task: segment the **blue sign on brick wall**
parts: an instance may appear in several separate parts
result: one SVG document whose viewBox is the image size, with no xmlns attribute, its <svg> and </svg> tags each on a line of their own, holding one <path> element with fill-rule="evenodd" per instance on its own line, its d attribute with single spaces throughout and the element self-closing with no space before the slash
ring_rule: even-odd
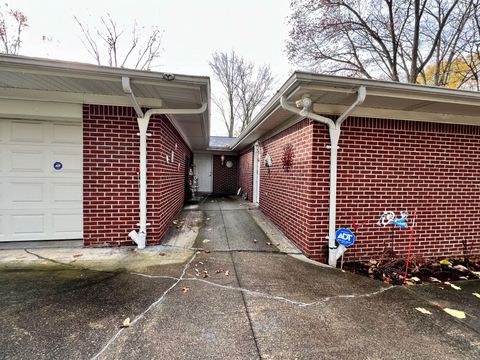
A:
<svg viewBox="0 0 480 360">
<path fill-rule="evenodd" d="M 337 230 L 336 235 L 336 239 L 338 243 L 346 247 L 353 245 L 355 241 L 355 237 L 354 233 L 350 230 L 345 228 L 341 228 Z"/>
</svg>

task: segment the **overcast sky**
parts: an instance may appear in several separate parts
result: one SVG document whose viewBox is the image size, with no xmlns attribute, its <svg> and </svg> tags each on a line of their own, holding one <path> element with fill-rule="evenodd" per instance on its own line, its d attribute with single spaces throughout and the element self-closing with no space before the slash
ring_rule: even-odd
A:
<svg viewBox="0 0 480 360">
<path fill-rule="evenodd" d="M 287 79 L 293 69 L 288 63 L 285 53 L 285 43 L 288 33 L 287 21 L 290 0 L 118 0 L 114 1 L 86 0 L 73 1 L 67 0 L 9 0 L 9 8 L 21 10 L 28 18 L 29 28 L 25 33 L 21 54 L 26 55 L 85 62 L 93 62 L 80 41 L 81 32 L 73 17 L 75 15 L 89 24 L 96 25 L 99 16 L 109 12 L 116 21 L 129 29 L 134 20 L 148 27 L 154 25 L 164 31 L 162 43 L 163 53 L 156 71 L 212 76 L 207 62 L 214 51 L 228 51 L 234 48 L 237 53 L 258 64 L 270 64 L 277 81 L 277 88 Z M 227 129 L 212 110 L 212 135 L 224 135 Z M 213 92 L 218 91 L 214 85 Z"/>
</svg>

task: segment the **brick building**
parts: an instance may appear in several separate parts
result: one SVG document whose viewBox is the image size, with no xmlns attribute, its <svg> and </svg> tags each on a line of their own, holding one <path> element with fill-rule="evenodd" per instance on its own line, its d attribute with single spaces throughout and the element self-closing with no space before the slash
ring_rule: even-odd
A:
<svg viewBox="0 0 480 360">
<path fill-rule="evenodd" d="M 17 242 L 21 245 L 29 241 L 55 242 L 59 245 L 77 243 L 87 246 L 130 245 L 158 244 L 168 227 L 181 209 L 188 195 L 188 177 L 194 151 L 207 149 L 209 143 L 210 121 L 209 116 L 210 86 L 208 77 L 188 76 L 122 69 L 17 56 L 0 55 L 0 242 Z"/>
<path fill-rule="evenodd" d="M 366 259 L 379 256 L 387 247 L 404 254 L 407 250 L 409 230 L 391 225 L 376 225 L 383 211 L 393 211 L 397 217 L 405 210 L 411 227 L 416 208 L 416 232 L 412 252 L 426 256 L 480 255 L 480 243 L 472 232 L 473 222 L 480 214 L 478 199 L 480 195 L 480 93 L 378 81 L 352 79 L 295 72 L 237 139 L 210 137 L 210 86 L 208 78 L 121 69 L 16 56 L 0 55 L 0 242 L 50 241 L 75 242 L 88 246 L 157 244 L 188 198 L 191 168 L 199 178 L 198 192 L 232 196 L 240 188 L 245 197 L 256 204 L 310 258 L 335 264 L 340 253 L 335 234 L 338 228 L 353 228 L 358 225 L 356 243 L 344 253 L 348 259 Z"/>
<path fill-rule="evenodd" d="M 336 251 L 335 230 L 360 225 L 356 232 L 357 240 L 345 253 L 347 259 L 368 259 L 380 256 L 385 249 L 390 248 L 401 254 L 406 253 L 409 239 L 409 229 L 376 224 L 385 210 L 394 212 L 398 220 L 402 210 L 410 213 L 407 221 L 411 226 L 416 208 L 415 238 L 412 253 L 425 256 L 480 255 L 480 243 L 472 234 L 472 220 L 480 216 L 480 152 L 480 93 L 397 83 L 351 79 L 297 72 L 289 79 L 237 140 L 232 149 L 240 153 L 239 186 L 247 190 L 249 196 L 274 223 L 312 259 L 326 261 L 330 252 L 333 258 Z M 339 135 L 338 152 L 334 166 L 336 177 L 332 181 L 331 160 L 333 155 L 331 139 Z M 264 165 L 267 155 L 271 160 L 271 166 Z"/>
</svg>

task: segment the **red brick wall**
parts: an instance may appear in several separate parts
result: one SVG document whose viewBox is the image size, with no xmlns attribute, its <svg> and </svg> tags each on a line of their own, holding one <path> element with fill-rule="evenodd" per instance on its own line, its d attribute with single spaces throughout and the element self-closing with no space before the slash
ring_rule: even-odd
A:
<svg viewBox="0 0 480 360">
<path fill-rule="evenodd" d="M 108 106 L 84 105 L 83 109 L 84 203 L 84 242 L 85 246 L 100 245 L 135 245 L 126 235 L 133 229 L 138 229 L 137 224 L 139 220 L 138 177 L 135 170 L 139 165 L 139 138 L 135 112 L 132 108 Z M 147 194 L 148 200 L 147 221 L 152 224 L 148 227 L 147 244 L 158 244 L 172 220 L 181 208 L 184 201 L 184 172 L 185 156 L 192 156 L 191 152 L 166 117 L 158 116 L 150 120 L 149 131 L 153 135 L 148 138 L 147 158 L 148 166 Z M 167 165 L 165 156 L 175 150 L 174 162 Z"/>
<path fill-rule="evenodd" d="M 238 182 L 238 186 L 242 188 L 242 192 L 247 192 L 247 199 L 252 202 L 253 186 L 253 147 L 251 147 L 245 151 L 238 157 L 239 165 Z"/>
<path fill-rule="evenodd" d="M 417 207 L 417 228 L 412 254 L 433 257 L 463 255 L 465 243 L 470 254 L 480 255 L 480 243 L 475 237 L 474 219 L 480 218 L 480 166 L 480 127 L 391 120 L 350 118 L 343 124 L 338 162 L 337 227 L 350 227 L 352 219 L 365 224 L 357 233 L 357 243 L 346 253 L 346 260 L 376 258 L 392 243 L 391 228 L 378 227 L 376 223 L 380 215 L 385 209 L 394 211 L 398 216 L 401 210 L 407 210 L 412 214 Z M 328 132 L 324 125 L 305 120 L 270 139 L 263 141 L 264 155 L 269 152 L 273 159 L 273 165 L 269 170 L 261 165 L 261 181 L 260 208 L 310 257 L 325 262 L 327 253 L 329 177 L 330 150 L 326 147 L 329 143 Z M 393 240 L 393 249 L 400 254 L 406 254 L 408 243 L 409 231 L 396 228 Z M 283 146 L 291 142 L 295 155 L 292 168 L 289 172 L 282 169 L 281 159 Z"/>
<path fill-rule="evenodd" d="M 238 157 L 234 156 L 225 156 L 224 166 L 221 165 L 221 156 L 217 155 L 213 155 L 213 193 L 220 195 L 234 195 L 237 193 L 238 185 Z M 230 169 L 226 165 L 226 161 L 232 161 L 233 165 Z"/>
<path fill-rule="evenodd" d="M 411 215 L 417 207 L 417 230 L 413 245 L 413 255 L 434 256 L 464 255 L 463 241 L 467 241 L 467 249 L 475 254 L 480 255 L 480 243 L 476 237 L 475 221 L 480 217 L 480 151 L 480 127 L 407 121 L 349 118 L 343 127 L 340 143 L 338 181 L 337 222 L 339 226 L 350 225 L 352 217 L 367 224 L 359 231 L 357 243 L 348 254 L 348 258 L 361 258 L 366 259 L 377 256 L 392 243 L 390 227 L 384 228 L 375 225 L 380 215 L 385 209 L 393 211 L 399 216 L 401 210 L 407 210 Z M 404 255 L 407 251 L 409 231 L 396 228 L 393 243 L 394 250 Z"/>
<path fill-rule="evenodd" d="M 313 204 L 318 200 L 313 192 L 317 183 L 321 183 L 324 180 L 315 178 L 312 158 L 313 124 L 310 120 L 305 120 L 271 138 L 261 142 L 262 151 L 262 159 L 268 153 L 272 158 L 272 167 L 265 167 L 261 161 L 260 180 L 260 209 L 284 232 L 287 237 L 293 241 L 310 257 L 317 257 L 317 248 L 321 245 L 315 241 L 316 235 L 312 235 L 312 224 L 315 219 L 312 215 Z M 293 163 L 290 169 L 284 169 L 282 159 L 284 148 L 287 144 L 291 144 L 293 148 Z"/>
</svg>

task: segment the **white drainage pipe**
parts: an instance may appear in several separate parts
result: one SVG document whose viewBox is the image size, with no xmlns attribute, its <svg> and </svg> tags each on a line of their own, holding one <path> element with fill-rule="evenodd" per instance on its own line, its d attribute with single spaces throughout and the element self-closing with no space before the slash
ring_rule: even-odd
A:
<svg viewBox="0 0 480 360">
<path fill-rule="evenodd" d="M 328 264 L 333 267 L 336 267 L 337 260 L 341 257 L 346 250 L 346 248 L 342 246 L 337 247 L 335 238 L 336 228 L 336 206 L 337 184 L 337 178 L 338 146 L 341 130 L 341 125 L 345 120 L 357 106 L 362 104 L 366 96 L 366 87 L 360 86 L 357 92 L 357 98 L 353 104 L 338 118 L 336 122 L 331 119 L 309 111 L 312 103 L 311 99 L 307 96 L 302 99 L 303 109 L 301 110 L 288 104 L 285 96 L 281 97 L 280 102 L 283 109 L 321 123 L 328 126 L 330 139 L 330 182 L 329 205 L 329 228 L 328 235 L 329 257 Z"/>
<path fill-rule="evenodd" d="M 207 103 L 203 103 L 200 108 L 192 109 L 151 109 L 145 112 L 144 117 L 137 117 L 140 139 L 140 164 L 139 168 L 140 182 L 139 200 L 140 216 L 139 227 L 139 231 L 132 230 L 128 235 L 137 245 L 139 249 L 144 249 L 146 244 L 147 232 L 147 226 L 150 225 L 147 221 L 147 138 L 150 134 L 147 133 L 150 117 L 156 114 L 199 114 L 204 112 L 207 108 Z"/>
</svg>

